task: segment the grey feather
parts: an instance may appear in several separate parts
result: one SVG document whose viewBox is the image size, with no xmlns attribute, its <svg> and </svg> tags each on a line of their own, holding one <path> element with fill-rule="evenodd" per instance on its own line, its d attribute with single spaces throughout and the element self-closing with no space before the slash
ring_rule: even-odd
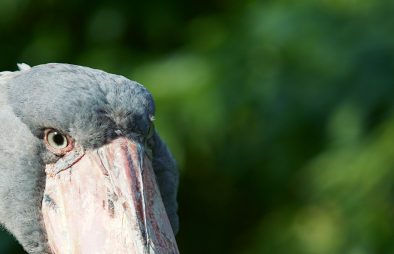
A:
<svg viewBox="0 0 394 254">
<path fill-rule="evenodd" d="M 40 211 L 45 180 L 44 167 L 45 160 L 54 159 L 43 146 L 42 133 L 45 128 L 53 128 L 58 129 L 71 136 L 87 149 L 99 147 L 114 138 L 120 133 L 142 142 L 148 133 L 155 110 L 152 96 L 143 86 L 124 77 L 85 67 L 65 64 L 46 64 L 33 67 L 26 65 L 19 65 L 20 71 L 14 72 L 0 72 L 0 138 L 2 142 L 0 146 L 0 221 L 19 241 L 29 253 L 49 253 Z M 178 172 L 172 155 L 156 133 L 147 143 L 152 147 L 153 165 L 165 207 L 169 216 L 174 232 L 178 232 L 178 221 L 176 196 L 178 184 Z"/>
</svg>

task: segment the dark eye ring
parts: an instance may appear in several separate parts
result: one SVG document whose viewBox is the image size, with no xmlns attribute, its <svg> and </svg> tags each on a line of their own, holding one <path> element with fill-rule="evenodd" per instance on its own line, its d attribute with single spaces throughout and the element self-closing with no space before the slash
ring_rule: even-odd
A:
<svg viewBox="0 0 394 254">
<path fill-rule="evenodd" d="M 62 155 L 73 149 L 73 143 L 71 138 L 57 130 L 53 129 L 46 129 L 45 131 L 44 140 L 47 148 L 52 152 L 58 155 Z"/>
</svg>

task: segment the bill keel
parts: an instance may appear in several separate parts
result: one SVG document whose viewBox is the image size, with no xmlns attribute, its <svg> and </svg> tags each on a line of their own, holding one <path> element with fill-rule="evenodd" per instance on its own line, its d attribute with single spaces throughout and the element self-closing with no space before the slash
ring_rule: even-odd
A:
<svg viewBox="0 0 394 254">
<path fill-rule="evenodd" d="M 162 201 L 150 160 L 146 154 L 142 145 L 124 137 L 120 137 L 97 149 L 85 151 L 76 144 L 75 148 L 55 163 L 46 165 L 46 184 L 42 204 L 42 213 L 49 244 L 53 253 L 60 254 L 84 254 L 93 253 L 136 254 L 179 253 L 173 232 Z"/>
</svg>

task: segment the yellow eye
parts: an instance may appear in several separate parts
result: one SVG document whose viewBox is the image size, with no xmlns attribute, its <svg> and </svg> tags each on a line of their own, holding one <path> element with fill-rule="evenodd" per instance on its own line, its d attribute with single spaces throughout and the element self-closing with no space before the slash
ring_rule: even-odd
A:
<svg viewBox="0 0 394 254">
<path fill-rule="evenodd" d="M 47 148 L 52 152 L 58 155 L 63 155 L 73 149 L 73 143 L 71 138 L 54 129 L 46 129 L 45 131 L 45 135 L 44 140 Z"/>
<path fill-rule="evenodd" d="M 62 134 L 58 132 L 53 130 L 54 131 L 50 131 L 47 135 L 48 144 L 54 148 L 57 149 L 62 149 L 67 147 L 68 143 L 68 141 L 66 137 Z"/>
</svg>

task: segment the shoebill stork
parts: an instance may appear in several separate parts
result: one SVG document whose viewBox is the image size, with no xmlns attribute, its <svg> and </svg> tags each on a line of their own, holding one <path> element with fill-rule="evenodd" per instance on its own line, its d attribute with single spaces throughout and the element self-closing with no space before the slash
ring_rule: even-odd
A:
<svg viewBox="0 0 394 254">
<path fill-rule="evenodd" d="M 0 72 L 0 221 L 16 238 L 28 253 L 78 254 L 103 253 L 125 254 L 178 253 L 174 235 L 178 230 L 178 224 L 176 196 L 178 181 L 178 173 L 172 156 L 154 128 L 154 104 L 151 94 L 141 85 L 124 77 L 81 66 L 53 63 L 30 67 L 24 64 L 19 65 L 20 71 Z"/>
</svg>

